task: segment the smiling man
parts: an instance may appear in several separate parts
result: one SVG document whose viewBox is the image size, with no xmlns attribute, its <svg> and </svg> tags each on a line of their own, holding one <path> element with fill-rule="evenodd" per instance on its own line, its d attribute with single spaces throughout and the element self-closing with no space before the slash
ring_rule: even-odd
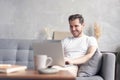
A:
<svg viewBox="0 0 120 80">
<path fill-rule="evenodd" d="M 84 34 L 83 30 L 85 26 L 84 19 L 82 15 L 80 14 L 73 14 L 75 15 L 70 15 L 68 19 L 71 33 L 72 33 L 73 37 L 68 37 L 63 40 L 62 39 L 62 43 L 63 47 L 65 56 L 65 60 L 67 64 L 72 64 L 71 68 L 67 69 L 72 73 L 73 73 L 74 76 L 77 76 L 77 73 L 78 65 L 86 63 L 87 61 L 91 59 L 95 52 L 98 47 L 98 45 L 96 39 L 93 37 L 88 36 Z M 72 69 L 73 67 L 73 71 L 72 71 L 68 69 Z"/>
</svg>

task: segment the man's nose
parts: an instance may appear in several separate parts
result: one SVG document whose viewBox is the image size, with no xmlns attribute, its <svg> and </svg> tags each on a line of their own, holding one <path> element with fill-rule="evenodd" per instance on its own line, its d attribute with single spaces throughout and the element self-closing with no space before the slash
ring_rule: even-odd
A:
<svg viewBox="0 0 120 80">
<path fill-rule="evenodd" d="M 75 30 L 75 27 L 72 27 L 72 30 Z"/>
</svg>

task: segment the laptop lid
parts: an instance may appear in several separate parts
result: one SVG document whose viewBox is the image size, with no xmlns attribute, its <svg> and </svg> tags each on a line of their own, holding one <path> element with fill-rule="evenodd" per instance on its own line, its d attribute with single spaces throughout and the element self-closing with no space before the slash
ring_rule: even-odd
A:
<svg viewBox="0 0 120 80">
<path fill-rule="evenodd" d="M 33 46 L 33 50 L 35 55 L 38 54 L 44 54 L 50 57 L 52 57 L 53 60 L 52 65 L 56 65 L 63 66 L 65 65 L 64 56 L 64 55 L 61 42 L 60 40 L 44 40 L 46 41 L 38 42 L 34 42 L 32 46 Z"/>
</svg>

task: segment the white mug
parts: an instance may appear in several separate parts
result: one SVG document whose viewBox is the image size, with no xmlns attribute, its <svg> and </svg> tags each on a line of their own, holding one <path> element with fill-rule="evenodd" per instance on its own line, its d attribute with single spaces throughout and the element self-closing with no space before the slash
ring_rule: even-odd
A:
<svg viewBox="0 0 120 80">
<path fill-rule="evenodd" d="M 35 66 L 36 70 L 39 70 L 43 68 L 46 68 L 51 65 L 52 61 L 53 61 L 51 57 L 49 57 L 46 55 L 39 55 L 41 54 L 35 56 Z"/>
</svg>

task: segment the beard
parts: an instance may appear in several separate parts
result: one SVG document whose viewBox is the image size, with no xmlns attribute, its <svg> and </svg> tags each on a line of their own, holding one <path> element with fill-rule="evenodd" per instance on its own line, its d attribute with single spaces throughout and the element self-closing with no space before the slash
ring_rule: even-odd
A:
<svg viewBox="0 0 120 80">
<path fill-rule="evenodd" d="M 74 37 L 78 37 L 81 36 L 82 32 L 83 31 L 71 31 L 71 32 Z"/>
</svg>

